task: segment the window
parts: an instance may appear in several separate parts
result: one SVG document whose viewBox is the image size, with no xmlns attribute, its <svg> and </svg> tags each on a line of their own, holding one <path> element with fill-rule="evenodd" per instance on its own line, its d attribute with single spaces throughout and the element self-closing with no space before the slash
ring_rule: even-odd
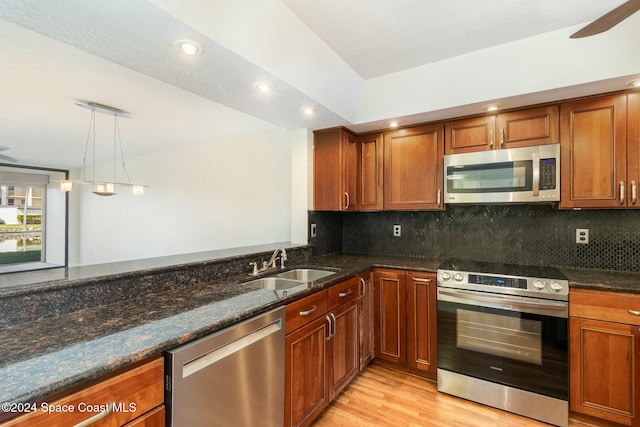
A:
<svg viewBox="0 0 640 427">
<path fill-rule="evenodd" d="M 35 168 L 0 166 L 0 273 L 30 270 L 66 265 L 67 204 L 66 194 L 59 191 L 53 183 L 49 185 L 50 179 L 64 179 L 67 175 L 66 171 Z"/>
</svg>

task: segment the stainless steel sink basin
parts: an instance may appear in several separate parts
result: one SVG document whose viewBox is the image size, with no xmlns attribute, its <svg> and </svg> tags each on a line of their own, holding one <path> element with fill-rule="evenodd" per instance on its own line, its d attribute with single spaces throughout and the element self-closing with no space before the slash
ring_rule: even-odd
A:
<svg viewBox="0 0 640 427">
<path fill-rule="evenodd" d="M 307 287 L 307 282 L 299 280 L 293 280 L 285 278 L 277 277 L 266 277 L 264 278 L 256 279 L 246 283 L 253 285 L 258 288 L 268 289 L 273 290 L 287 290 L 301 286 Z"/>
<path fill-rule="evenodd" d="M 277 274 L 276 273 L 275 277 L 285 279 L 289 279 L 301 281 L 306 282 L 312 282 L 329 276 L 335 274 L 335 272 L 331 271 L 317 269 L 303 268 L 299 268 Z"/>
</svg>

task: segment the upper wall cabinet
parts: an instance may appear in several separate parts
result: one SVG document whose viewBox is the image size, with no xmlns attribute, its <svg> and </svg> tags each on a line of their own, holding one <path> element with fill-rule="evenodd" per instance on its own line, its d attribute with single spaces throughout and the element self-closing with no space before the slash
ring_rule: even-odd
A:
<svg viewBox="0 0 640 427">
<path fill-rule="evenodd" d="M 636 205 L 638 176 L 638 94 L 629 95 L 629 125 L 629 146 L 627 142 L 627 95 L 617 95 L 565 103 L 561 105 L 561 208 L 620 208 Z"/>
<path fill-rule="evenodd" d="M 314 132 L 314 151 L 313 155 L 314 171 L 314 210 L 321 210 L 336 211 L 354 209 L 358 202 L 357 197 L 357 146 L 355 136 L 342 128 L 333 128 Z"/>
<path fill-rule="evenodd" d="M 384 133 L 384 210 L 439 210 L 444 209 L 443 197 L 443 124 L 435 124 L 396 130 Z"/>
<path fill-rule="evenodd" d="M 547 106 L 509 112 L 497 115 L 457 120 L 446 123 L 446 140 L 445 153 L 448 154 L 481 151 L 506 148 L 512 148 L 536 145 L 550 144 L 559 142 L 558 117 L 558 106 Z"/>
<path fill-rule="evenodd" d="M 383 206 L 383 139 L 381 133 L 367 134 L 355 136 L 341 127 L 314 132 L 314 210 L 340 211 L 349 210 L 357 211 L 364 210 L 381 210 Z"/>
</svg>

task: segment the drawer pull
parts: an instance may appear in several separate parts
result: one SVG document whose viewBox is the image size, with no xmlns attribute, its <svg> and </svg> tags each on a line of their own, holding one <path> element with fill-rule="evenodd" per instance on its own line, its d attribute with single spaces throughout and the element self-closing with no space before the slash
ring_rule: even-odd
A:
<svg viewBox="0 0 640 427">
<path fill-rule="evenodd" d="M 343 297 L 349 296 L 352 292 L 352 289 L 348 289 L 348 290 L 344 292 L 341 292 L 337 295 L 342 298 Z"/>
<path fill-rule="evenodd" d="M 315 304 L 313 307 L 308 310 L 304 311 L 300 311 L 299 314 L 301 316 L 307 316 L 313 313 L 317 310 L 317 306 Z"/>
<path fill-rule="evenodd" d="M 109 404 L 108 408 L 97 414 L 79 423 L 74 425 L 73 427 L 86 427 L 94 423 L 107 416 L 112 412 L 113 408 L 113 404 Z"/>
<path fill-rule="evenodd" d="M 632 310 L 627 310 L 628 313 L 635 316 L 640 316 L 640 311 Z"/>
<path fill-rule="evenodd" d="M 416 282 L 423 283 L 431 283 L 432 281 L 432 279 L 424 278 L 420 278 L 412 277 L 412 280 Z"/>
</svg>

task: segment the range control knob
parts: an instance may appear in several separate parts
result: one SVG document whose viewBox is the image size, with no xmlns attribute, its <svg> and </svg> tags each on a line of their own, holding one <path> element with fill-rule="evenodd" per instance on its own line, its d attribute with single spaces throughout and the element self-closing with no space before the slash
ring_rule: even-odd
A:
<svg viewBox="0 0 640 427">
<path fill-rule="evenodd" d="M 447 281 L 451 279 L 451 275 L 450 273 L 445 271 L 446 272 L 442 272 L 440 276 L 442 280 Z"/>
<path fill-rule="evenodd" d="M 563 290 L 563 286 L 560 283 L 556 282 L 552 282 L 550 285 L 551 290 L 555 292 L 559 292 Z"/>
<path fill-rule="evenodd" d="M 459 273 L 455 273 L 454 275 L 454 279 L 459 282 L 463 280 L 464 278 L 463 274 Z"/>
<path fill-rule="evenodd" d="M 537 290 L 542 290 L 545 288 L 545 284 L 543 281 L 539 280 L 535 280 L 533 283 L 533 287 Z"/>
</svg>

